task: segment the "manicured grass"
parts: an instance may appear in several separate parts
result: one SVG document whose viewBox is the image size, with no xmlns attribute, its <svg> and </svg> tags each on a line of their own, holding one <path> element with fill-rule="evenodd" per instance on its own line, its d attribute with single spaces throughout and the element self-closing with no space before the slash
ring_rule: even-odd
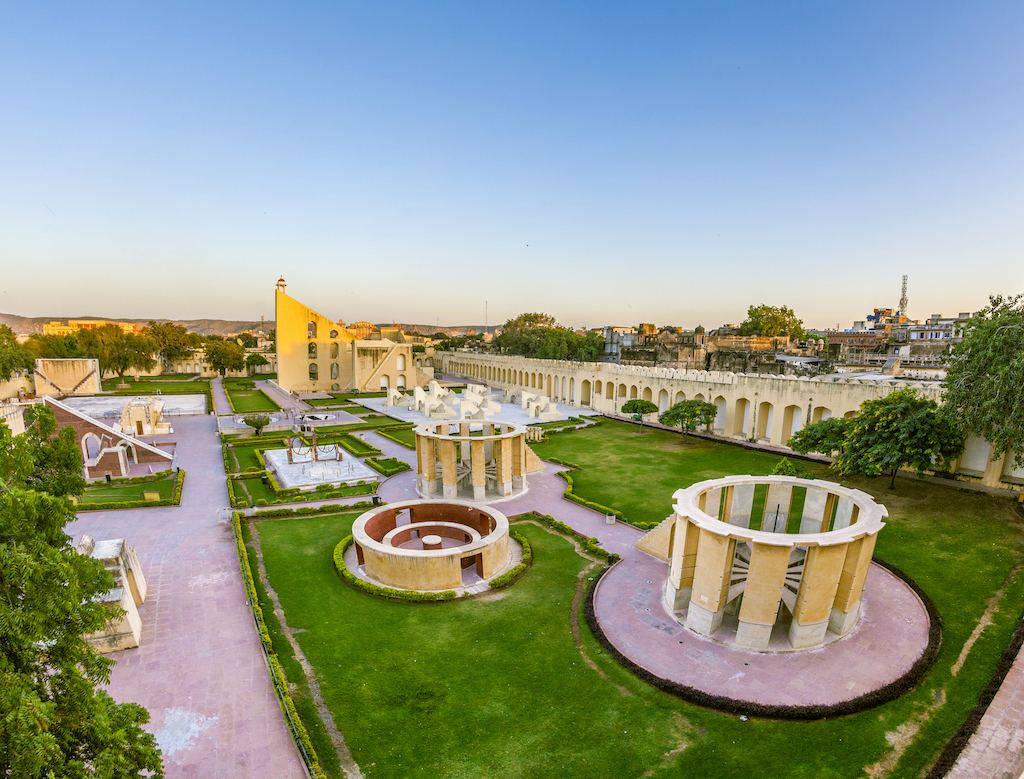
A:
<svg viewBox="0 0 1024 779">
<path fill-rule="evenodd" d="M 81 503 L 100 503 L 135 500 L 144 500 L 143 492 L 159 491 L 161 500 L 172 500 L 176 475 L 168 471 L 167 476 L 153 481 L 124 484 L 100 482 L 88 485 L 81 499 Z"/>
<path fill-rule="evenodd" d="M 247 413 L 274 412 L 280 410 L 280 406 L 270 398 L 261 390 L 235 389 L 225 385 L 225 389 L 235 413 Z"/>
<path fill-rule="evenodd" d="M 266 500 L 268 505 L 294 503 L 323 500 L 371 494 L 374 490 L 375 483 L 367 480 L 364 484 L 355 484 L 321 492 L 313 491 L 304 491 L 292 495 L 280 496 L 274 492 L 271 484 L 263 484 L 261 479 L 257 478 L 247 479 L 229 479 L 229 488 L 234 497 L 247 501 L 249 505 L 254 505 L 257 500 Z"/>
<path fill-rule="evenodd" d="M 395 441 L 410 449 L 415 449 L 415 434 L 413 428 L 389 428 L 389 429 L 377 432 L 387 438 Z"/>
<path fill-rule="evenodd" d="M 129 389 L 118 389 L 114 386 L 109 387 L 115 394 L 130 395 L 157 394 L 202 394 L 210 389 L 210 385 L 208 381 L 179 382 L 166 380 L 148 381 L 129 382 Z"/>
<path fill-rule="evenodd" d="M 426 606 L 384 602 L 349 589 L 336 579 L 331 564 L 332 546 L 347 533 L 353 517 L 317 517 L 259 525 L 268 572 L 292 627 L 308 629 L 296 636 L 319 676 L 328 705 L 366 777 L 442 776 L 451 777 L 641 777 L 649 770 L 652 777 L 861 777 L 864 767 L 884 758 L 890 748 L 886 736 L 934 709 L 889 776 L 914 777 L 935 757 L 977 700 L 1024 608 L 1024 577 L 1012 580 L 997 612 L 955 677 L 950 669 L 990 599 L 1022 556 L 1021 519 L 1009 500 L 902 478 L 891 492 L 884 478 L 844 482 L 874 494 L 889 510 L 888 524 L 879 537 L 877 555 L 912 575 L 934 601 L 944 621 L 944 641 L 936 664 L 917 688 L 900 699 L 862 714 L 824 722 L 792 723 L 740 719 L 693 707 L 647 686 L 608 657 L 582 625 L 583 645 L 604 676 L 590 668 L 572 643 L 568 612 L 576 574 L 585 563 L 564 540 L 529 525 L 521 526 L 534 548 L 534 568 L 501 599 Z M 680 435 L 609 422 L 587 430 L 556 434 L 536 451 L 581 464 L 574 476 L 580 496 L 623 510 L 630 517 L 654 522 L 671 512 L 671 492 L 696 481 L 732 473 L 768 474 L 779 457 L 691 438 L 684 447 Z M 824 467 L 800 463 L 814 475 L 835 479 Z M 678 756 L 664 756 L 686 743 Z"/>
</svg>

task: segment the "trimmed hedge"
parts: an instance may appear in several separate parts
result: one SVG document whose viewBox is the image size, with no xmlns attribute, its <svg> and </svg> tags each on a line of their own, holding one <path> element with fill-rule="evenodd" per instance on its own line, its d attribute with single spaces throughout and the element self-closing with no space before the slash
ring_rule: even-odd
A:
<svg viewBox="0 0 1024 779">
<path fill-rule="evenodd" d="M 598 584 L 609 568 L 605 568 L 597 575 L 588 590 L 585 605 L 585 618 L 596 639 L 621 665 L 652 686 L 696 705 L 738 715 L 754 716 L 765 719 L 804 721 L 819 720 L 858 713 L 897 699 L 915 687 L 931 667 L 939 652 L 942 635 L 941 618 L 933 602 L 912 579 L 899 569 L 877 558 L 871 558 L 873 562 L 888 570 L 912 588 L 924 604 L 930 620 L 928 643 L 923 653 L 903 676 L 876 690 L 839 704 L 799 706 L 741 701 L 705 692 L 658 676 L 625 657 L 606 636 L 596 617 L 594 599 Z"/>
<path fill-rule="evenodd" d="M 621 557 L 616 553 L 610 553 L 598 545 L 599 541 L 597 538 L 587 537 L 567 524 L 557 520 L 549 515 L 544 515 L 534 512 L 515 516 L 513 520 L 526 520 L 533 519 L 565 536 L 575 539 L 583 548 L 586 552 L 594 556 L 609 559 L 613 562 L 618 561 Z"/>
<path fill-rule="evenodd" d="M 281 488 L 273 473 L 267 470 L 251 471 L 230 475 L 228 479 L 233 507 L 244 507 L 253 504 L 251 493 L 240 483 L 247 480 L 268 478 L 268 485 L 275 496 L 274 500 L 267 503 L 288 503 L 349 497 L 356 495 L 375 493 L 378 485 L 377 481 L 370 481 L 359 484 L 347 485 L 327 490 L 303 490 L 299 488 Z M 235 482 L 245 495 L 244 499 L 237 494 Z"/>
<path fill-rule="evenodd" d="M 411 466 L 407 463 L 396 458 L 381 458 L 371 457 L 363 461 L 375 470 L 388 477 L 410 470 Z"/>
<path fill-rule="evenodd" d="M 454 590 L 449 590 L 438 592 L 421 592 L 401 590 L 379 586 L 358 578 L 348 569 L 344 562 L 344 553 L 353 542 L 353 535 L 349 535 L 336 545 L 333 555 L 335 570 L 344 582 L 355 589 L 371 595 L 389 600 L 419 603 L 431 603 L 455 600 L 458 596 Z"/>
<path fill-rule="evenodd" d="M 586 500 L 574 494 L 573 489 L 573 479 L 570 472 L 566 471 L 561 471 L 557 473 L 567 482 L 567 487 L 563 494 L 563 497 L 578 504 L 603 514 L 614 514 L 618 520 L 627 524 L 632 524 L 621 511 Z"/>
<path fill-rule="evenodd" d="M 359 501 L 351 504 L 326 504 L 316 507 L 306 507 L 271 509 L 260 511 L 255 511 L 252 516 L 256 519 L 264 519 L 299 516 L 305 516 L 316 514 L 345 513 L 374 507 L 373 501 Z M 381 506 L 386 505 L 382 501 Z"/>
<path fill-rule="evenodd" d="M 411 430 L 413 426 L 398 426 L 390 427 L 384 428 L 379 428 L 375 431 L 380 435 L 408 449 L 415 449 L 415 444 L 411 444 L 392 435 L 386 431 L 405 430 Z"/>
<path fill-rule="evenodd" d="M 138 500 L 80 503 L 76 505 L 77 511 L 88 511 L 111 510 L 139 508 L 176 506 L 180 504 L 185 474 L 184 469 L 179 469 L 176 476 L 173 494 L 172 498 L 155 501 Z M 150 481 L 150 476 L 145 477 L 134 477 L 138 479 L 143 478 Z"/>
<path fill-rule="evenodd" d="M 525 536 L 515 531 L 510 531 L 510 538 L 518 542 L 522 546 L 523 552 L 522 561 L 511 569 L 505 573 L 493 578 L 489 583 L 489 589 L 493 590 L 502 589 L 509 586 L 520 579 L 532 564 L 532 548 Z"/>
<path fill-rule="evenodd" d="M 235 511 L 232 521 L 240 567 L 247 595 L 261 641 L 271 669 L 272 680 L 281 705 L 285 711 L 293 736 L 309 760 L 308 768 L 314 779 L 328 779 L 320 766 L 319 760 L 305 727 L 300 718 L 288 691 L 287 678 L 274 651 L 269 631 L 266 625 L 258 598 L 242 536 L 240 515 Z"/>
</svg>

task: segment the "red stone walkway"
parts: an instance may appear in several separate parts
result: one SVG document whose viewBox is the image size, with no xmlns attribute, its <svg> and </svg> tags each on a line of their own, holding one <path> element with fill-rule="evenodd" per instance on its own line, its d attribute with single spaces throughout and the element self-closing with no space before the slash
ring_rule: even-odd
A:
<svg viewBox="0 0 1024 779">
<path fill-rule="evenodd" d="M 306 775 L 272 687 L 243 586 L 230 522 L 218 518 L 218 509 L 227 505 L 227 493 L 214 417 L 174 418 L 174 435 L 165 438 L 177 441 L 180 465 L 187 473 L 181 506 L 138 510 L 82 513 L 65 531 L 76 540 L 85 532 L 97 539 L 122 538 L 137 548 L 150 591 L 140 611 L 143 623 L 141 647 L 109 655 L 116 661 L 109 688 L 115 700 L 141 703 L 151 713 L 150 731 L 155 733 L 163 751 L 167 779 L 276 777 L 300 779 Z"/>
</svg>

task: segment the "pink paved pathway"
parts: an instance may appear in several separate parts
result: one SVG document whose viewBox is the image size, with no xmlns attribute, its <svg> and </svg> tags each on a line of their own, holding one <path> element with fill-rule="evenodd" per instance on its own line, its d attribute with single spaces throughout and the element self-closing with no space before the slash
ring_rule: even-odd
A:
<svg viewBox="0 0 1024 779">
<path fill-rule="evenodd" d="M 140 610 L 143 622 L 141 647 L 110 655 L 117 662 L 108 688 L 116 700 L 138 702 L 150 710 L 150 726 L 162 747 L 168 779 L 276 777 L 298 779 L 306 776 L 274 693 L 243 588 L 230 522 L 218 520 L 217 509 L 227 505 L 227 492 L 213 416 L 173 419 L 174 435 L 163 438 L 177 441 L 181 467 L 187 472 L 181 507 L 82 513 L 65 531 L 75 539 L 88 532 L 97 540 L 122 537 L 137 548 L 149 588 L 147 600 Z"/>
<path fill-rule="evenodd" d="M 985 714 L 977 730 L 951 771 L 946 775 L 951 779 L 1014 779 L 1023 775 L 1024 769 L 1024 659 L 1019 655 Z"/>
</svg>

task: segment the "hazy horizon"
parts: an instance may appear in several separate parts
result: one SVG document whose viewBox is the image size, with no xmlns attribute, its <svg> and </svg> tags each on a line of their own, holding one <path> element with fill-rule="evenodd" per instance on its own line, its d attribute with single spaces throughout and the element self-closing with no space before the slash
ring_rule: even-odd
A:
<svg viewBox="0 0 1024 779">
<path fill-rule="evenodd" d="M 544 311 L 570 327 L 651 323 L 710 327 L 742 320 L 749 304 L 790 305 L 810 328 L 847 328 L 875 308 L 897 306 L 902 274 L 908 274 L 911 318 L 978 310 L 992 294 L 1024 293 L 1024 46 L 1024 5 L 1009 2 L 825 5 L 699 4 L 436 4 L 266 5 L 247 3 L 123 4 L 7 7 L 0 11 L 0 91 L 6 118 L 1 125 L 0 310 L 14 315 L 253 320 L 273 317 L 273 284 L 283 274 L 290 295 L 335 321 L 484 322 L 498 324 L 525 311 Z"/>
</svg>

